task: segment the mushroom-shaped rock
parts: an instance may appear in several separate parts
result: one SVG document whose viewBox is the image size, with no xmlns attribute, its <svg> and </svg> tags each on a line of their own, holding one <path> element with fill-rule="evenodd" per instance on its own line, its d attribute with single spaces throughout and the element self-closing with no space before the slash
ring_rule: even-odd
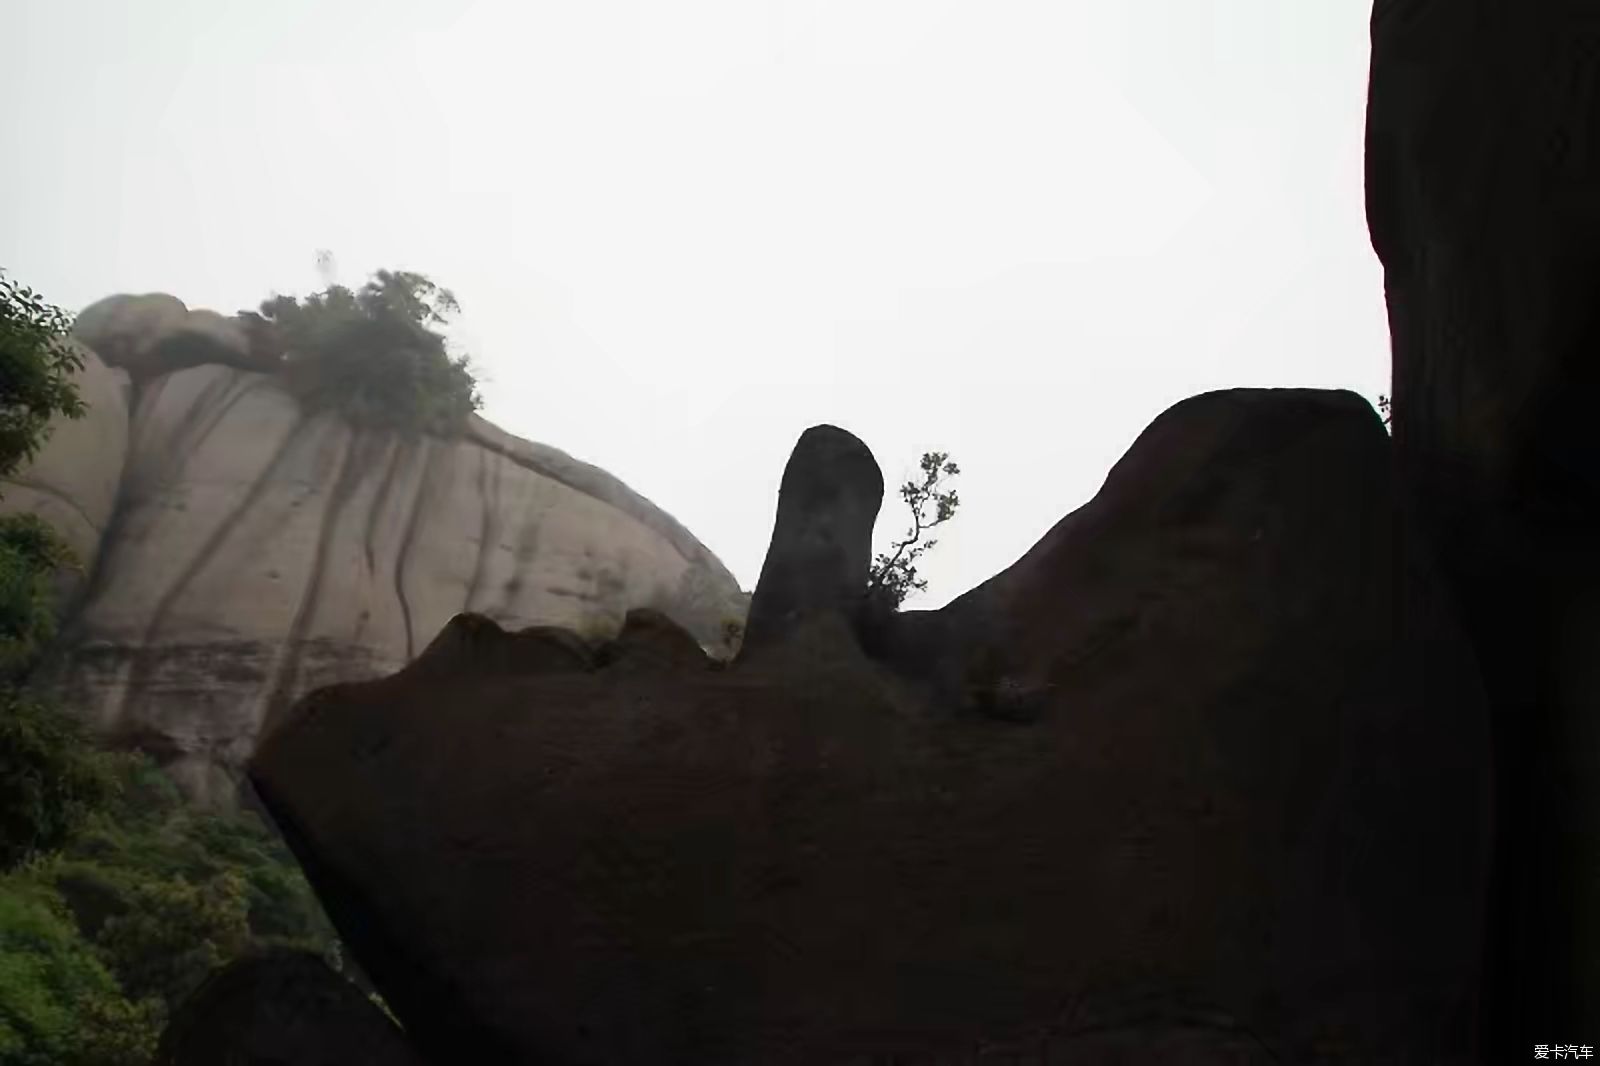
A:
<svg viewBox="0 0 1600 1066">
<path fill-rule="evenodd" d="M 1195 397 L 1166 412 L 1139 439 L 1093 500 L 1063 520 L 1015 566 L 940 611 L 898 616 L 876 661 L 856 643 L 848 613 L 831 608 L 855 588 L 871 478 L 834 479 L 810 516 L 793 495 L 779 521 L 768 566 L 765 650 L 717 670 L 691 659 L 630 670 L 626 653 L 588 670 L 487 670 L 469 658 L 311 695 L 256 752 L 251 776 L 353 952 L 422 1051 L 438 1061 L 732 1064 L 1009 1061 L 1114 1063 L 1142 1044 L 1196 1063 L 1463 1062 L 1470 1054 L 1488 845 L 1486 709 L 1470 655 L 1395 497 L 1387 436 L 1369 404 L 1346 392 L 1240 391 Z M 811 436 L 860 471 L 871 457 L 832 430 Z M 821 595 L 794 578 L 813 557 L 831 587 Z"/>
<path fill-rule="evenodd" d="M 273 370 L 273 355 L 261 349 L 264 333 L 247 327 L 247 322 L 208 310 L 191 310 L 177 297 L 160 293 L 139 295 L 118 294 L 98 301 L 83 310 L 75 320 L 73 334 L 80 341 L 94 349 L 107 364 L 124 368 L 135 378 L 150 377 L 209 362 L 253 370 Z"/>
</svg>

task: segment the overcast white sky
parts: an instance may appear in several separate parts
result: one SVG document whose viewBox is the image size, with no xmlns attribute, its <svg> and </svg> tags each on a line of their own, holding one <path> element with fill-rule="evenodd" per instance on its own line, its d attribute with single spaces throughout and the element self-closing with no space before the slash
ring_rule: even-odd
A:
<svg viewBox="0 0 1600 1066">
<path fill-rule="evenodd" d="M 1109 467 L 1155 414 L 1188 394 L 1229 386 L 1351 387 L 1371 398 L 1388 389 L 1388 347 L 1379 268 L 1365 234 L 1361 165 L 1369 4 L 1238 0 L 631 0 L 273 0 L 6 0 L 0 45 L 0 267 L 72 310 L 115 291 L 163 291 L 224 312 L 320 287 L 314 252 L 331 249 L 341 282 L 357 285 L 377 267 L 416 269 L 455 290 L 464 311 L 452 335 L 482 368 L 488 418 L 606 468 L 681 520 L 752 589 L 768 544 L 781 469 L 800 431 L 822 421 L 846 427 L 872 446 L 888 482 L 878 547 L 902 534 L 910 515 L 894 493 L 927 449 L 952 453 L 962 505 L 921 567 L 931 586 L 908 607 L 938 607 L 1003 568 L 1097 490 Z"/>
</svg>

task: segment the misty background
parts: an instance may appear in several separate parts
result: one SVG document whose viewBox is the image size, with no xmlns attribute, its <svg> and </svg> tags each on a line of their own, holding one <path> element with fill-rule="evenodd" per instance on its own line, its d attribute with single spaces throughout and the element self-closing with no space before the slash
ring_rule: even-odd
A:
<svg viewBox="0 0 1600 1066">
<path fill-rule="evenodd" d="M 782 467 L 799 433 L 819 421 L 847 427 L 873 448 L 888 481 L 877 549 L 904 533 L 910 514 L 894 492 L 928 449 L 952 454 L 962 506 L 918 568 L 931 586 L 906 607 L 938 607 L 1010 564 L 1062 516 L 1088 499 L 1139 431 L 1166 406 L 1197 391 L 1234 386 L 1348 387 L 1374 399 L 1389 379 L 1381 271 L 1368 243 L 1361 193 L 1369 12 L 1361 5 L 1248 0 L 1131 0 L 1121 3 L 902 0 L 684 0 L 669 4 L 282 0 L 272 5 L 214 0 L 7 0 L 0 46 L 0 146 L 11 214 L 0 218 L 0 265 L 49 300 L 74 310 L 113 292 L 165 291 L 224 314 L 325 286 L 316 251 L 331 250 L 333 277 L 354 288 L 377 268 L 418 270 L 455 291 L 463 309 L 449 335 L 475 361 L 491 421 L 603 467 L 676 516 L 753 589 L 766 550 Z"/>
</svg>

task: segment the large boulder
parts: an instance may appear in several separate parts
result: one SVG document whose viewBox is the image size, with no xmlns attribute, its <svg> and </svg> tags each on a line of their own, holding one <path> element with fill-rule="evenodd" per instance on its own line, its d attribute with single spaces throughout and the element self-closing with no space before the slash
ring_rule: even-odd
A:
<svg viewBox="0 0 1600 1066">
<path fill-rule="evenodd" d="M 814 1063 L 1006 1060 L 1107 1064 L 1153 1048 L 1189 1063 L 1456 1063 L 1471 1056 L 1488 842 L 1486 709 L 1472 660 L 1395 494 L 1386 434 L 1369 406 L 1350 393 L 1236 391 L 1195 397 L 1166 412 L 1141 436 L 1092 501 L 1062 521 L 1019 563 L 940 611 L 895 616 L 865 654 L 851 603 L 810 602 L 729 666 L 683 654 L 658 619 L 640 618 L 628 640 L 650 654 L 458 617 L 411 666 L 383 680 L 334 686 L 306 696 L 265 738 L 250 773 L 350 947 L 428 1056 L 481 1063 Z M 805 530 L 839 529 L 839 553 L 798 551 L 826 572 L 856 566 L 853 518 L 878 506 L 844 436 L 819 428 L 798 448 L 784 485 L 838 483 L 811 496 L 832 518 L 780 504 L 773 553 L 811 542 Z"/>
<path fill-rule="evenodd" d="M 721 563 L 677 522 L 604 472 L 476 421 L 460 438 L 409 437 L 359 430 L 332 414 L 308 415 L 274 377 L 209 363 L 144 381 L 137 391 L 120 498 L 89 586 L 63 630 L 62 646 L 42 680 L 109 739 L 156 754 L 194 799 L 228 804 L 264 720 L 307 690 L 336 681 L 380 676 L 404 666 L 454 613 L 478 611 L 509 626 L 562 625 L 593 634 L 615 633 L 629 608 L 652 607 L 669 614 L 709 647 L 720 641 L 722 620 L 743 615 L 737 582 Z"/>
<path fill-rule="evenodd" d="M 1600 22 L 1595 4 L 1483 0 L 1471 3 L 1381 0 L 1374 9 L 1367 142 L 1367 205 L 1373 244 L 1383 263 L 1394 359 L 1393 416 L 1396 453 L 1476 649 L 1492 699 L 1497 782 L 1496 883 L 1485 1004 L 1495 1062 L 1525 1057 L 1531 1045 L 1579 1032 L 1600 1016 L 1600 590 L 1600 447 L 1589 417 L 1600 383 L 1600 98 L 1595 81 Z"/>
<path fill-rule="evenodd" d="M 401 668 L 457 611 L 477 611 L 512 626 L 563 625 L 592 636 L 615 634 L 629 608 L 663 611 L 708 648 L 728 651 L 727 625 L 744 619 L 749 597 L 712 553 L 671 516 L 606 472 L 547 445 L 522 440 L 475 416 L 455 439 L 360 431 L 330 412 L 316 417 L 302 409 L 276 372 L 279 359 L 259 318 L 190 310 L 173 296 L 109 296 L 78 315 L 72 342 L 85 363 L 77 382 L 89 410 L 82 420 L 57 419 L 40 454 L 0 485 L 0 513 L 34 511 L 62 531 L 84 565 L 63 578 L 63 636 L 36 678 L 116 744 L 140 747 L 161 759 L 191 797 L 212 806 L 234 802 L 242 765 L 266 719 L 310 687 L 379 675 Z"/>
<path fill-rule="evenodd" d="M 213 975 L 180 1006 L 164 1031 L 154 1066 L 423 1066 L 397 1027 L 357 987 L 328 968 L 318 956 L 305 952 L 279 949 L 235 961 Z"/>
</svg>

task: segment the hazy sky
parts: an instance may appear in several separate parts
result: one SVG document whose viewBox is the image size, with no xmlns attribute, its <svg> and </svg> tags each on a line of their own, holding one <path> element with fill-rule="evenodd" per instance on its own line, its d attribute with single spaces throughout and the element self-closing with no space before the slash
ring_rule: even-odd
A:
<svg viewBox="0 0 1600 1066">
<path fill-rule="evenodd" d="M 320 287 L 315 250 L 333 251 L 340 281 L 357 286 L 377 267 L 416 269 L 455 290 L 464 310 L 452 335 L 481 367 L 488 418 L 608 469 L 681 520 L 752 589 L 768 544 L 781 469 L 800 431 L 822 421 L 846 427 L 870 444 L 888 479 L 878 547 L 902 534 L 910 515 L 893 491 L 928 449 L 952 453 L 962 505 L 921 568 L 931 587 L 907 607 L 937 607 L 1003 568 L 1097 490 L 1109 467 L 1153 416 L 1187 394 L 1229 386 L 1349 387 L 1375 398 L 1389 380 L 1381 276 L 1364 228 L 1361 163 L 1369 4 L 1234 0 L 967 0 L 568 0 L 273 0 L 6 0 L 0 45 L 1 267 L 72 310 L 115 291 L 163 291 L 224 312 Z"/>
</svg>

